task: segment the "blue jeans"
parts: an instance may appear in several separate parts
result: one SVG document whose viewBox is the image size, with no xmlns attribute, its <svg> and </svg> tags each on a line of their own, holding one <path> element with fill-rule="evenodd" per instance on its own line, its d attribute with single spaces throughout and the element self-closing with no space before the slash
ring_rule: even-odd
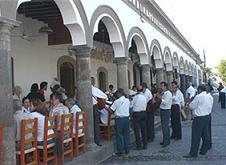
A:
<svg viewBox="0 0 226 165">
<path fill-rule="evenodd" d="M 116 118 L 115 121 L 115 127 L 116 139 L 116 143 L 117 151 L 119 152 L 123 152 L 123 150 L 127 151 L 129 150 L 130 140 L 130 130 L 129 121 L 129 117 L 126 117 L 122 118 Z"/>
<path fill-rule="evenodd" d="M 155 137 L 154 128 L 154 116 L 155 118 L 154 112 L 147 111 L 146 114 L 147 112 L 147 123 L 146 121 L 147 125 L 146 129 L 147 127 L 147 140 L 149 141 L 153 141 Z"/>
<path fill-rule="evenodd" d="M 162 126 L 163 140 L 163 144 L 166 145 L 170 144 L 170 129 L 169 124 L 170 114 L 170 110 L 168 109 L 160 109 L 161 124 Z"/>
</svg>

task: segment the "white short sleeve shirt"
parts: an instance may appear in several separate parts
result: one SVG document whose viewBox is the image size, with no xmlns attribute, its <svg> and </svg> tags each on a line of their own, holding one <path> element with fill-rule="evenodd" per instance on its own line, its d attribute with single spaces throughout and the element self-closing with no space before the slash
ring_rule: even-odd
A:
<svg viewBox="0 0 226 165">
<path fill-rule="evenodd" d="M 114 114 L 117 116 L 115 117 L 129 117 L 129 113 L 130 103 L 129 99 L 125 98 L 125 96 L 121 96 L 121 97 L 114 101 L 114 102 L 111 106 L 110 108 L 113 112 L 114 110 Z"/>
<path fill-rule="evenodd" d="M 147 87 L 145 91 L 143 94 L 145 97 L 148 103 L 152 98 L 153 97 L 151 92 Z"/>
<path fill-rule="evenodd" d="M 141 93 L 140 93 L 136 95 L 133 99 L 131 103 L 133 105 L 131 105 L 133 108 L 133 112 L 138 112 L 145 111 L 147 106 L 147 101 L 145 96 Z"/>
</svg>

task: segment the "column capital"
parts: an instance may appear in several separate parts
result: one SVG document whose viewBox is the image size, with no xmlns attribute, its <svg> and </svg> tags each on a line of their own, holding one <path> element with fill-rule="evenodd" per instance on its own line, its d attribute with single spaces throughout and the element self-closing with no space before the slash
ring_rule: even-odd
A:
<svg viewBox="0 0 226 165">
<path fill-rule="evenodd" d="M 116 63 L 118 65 L 127 65 L 128 61 L 128 57 L 116 57 L 115 59 L 114 57 L 113 63 Z"/>
<path fill-rule="evenodd" d="M 149 70 L 150 71 L 151 66 L 148 64 L 142 64 L 141 66 L 142 70 L 145 70 L 143 71 L 147 70 L 148 71 Z"/>
<path fill-rule="evenodd" d="M 11 30 L 13 27 L 18 27 L 21 23 L 21 22 L 14 20 L 9 19 L 5 17 L 0 16 L 0 28 L 3 29 L 3 28 Z"/>
<path fill-rule="evenodd" d="M 80 45 L 78 46 L 70 46 L 68 47 L 69 51 L 72 51 L 75 56 L 79 58 L 80 57 L 90 57 L 91 56 L 91 52 L 92 48 L 87 45 Z"/>
</svg>

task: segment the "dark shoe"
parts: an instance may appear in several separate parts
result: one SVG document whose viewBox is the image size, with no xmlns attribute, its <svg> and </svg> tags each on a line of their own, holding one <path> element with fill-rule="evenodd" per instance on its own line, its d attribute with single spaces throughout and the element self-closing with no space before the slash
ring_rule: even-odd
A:
<svg viewBox="0 0 226 165">
<path fill-rule="evenodd" d="M 100 143 L 96 143 L 98 144 L 96 145 L 101 147 L 103 145 Z"/>
<path fill-rule="evenodd" d="M 164 145 L 164 143 L 162 142 L 160 142 L 160 145 Z"/>
<path fill-rule="evenodd" d="M 125 150 L 125 154 L 129 154 L 130 150 Z"/>
<path fill-rule="evenodd" d="M 168 146 L 170 144 L 163 144 L 162 147 L 164 148 Z"/>
<path fill-rule="evenodd" d="M 146 150 L 147 148 L 147 146 L 143 146 L 143 149 Z"/>
<path fill-rule="evenodd" d="M 174 140 L 181 140 L 181 138 L 175 137 Z"/>
<path fill-rule="evenodd" d="M 196 158 L 197 156 L 185 155 L 185 156 L 182 157 L 186 158 Z"/>
<path fill-rule="evenodd" d="M 118 152 L 114 154 L 116 154 L 116 156 L 122 156 L 124 154 L 122 152 Z"/>
<path fill-rule="evenodd" d="M 169 137 L 172 139 L 175 139 L 175 137 L 173 136 Z"/>
<path fill-rule="evenodd" d="M 150 143 L 154 141 L 153 139 L 146 140 L 148 141 L 146 142 Z"/>
<path fill-rule="evenodd" d="M 201 155 L 206 155 L 206 151 L 205 153 L 203 152 L 198 153 Z"/>
<path fill-rule="evenodd" d="M 142 150 L 142 148 L 141 147 L 137 147 L 133 150 Z"/>
</svg>

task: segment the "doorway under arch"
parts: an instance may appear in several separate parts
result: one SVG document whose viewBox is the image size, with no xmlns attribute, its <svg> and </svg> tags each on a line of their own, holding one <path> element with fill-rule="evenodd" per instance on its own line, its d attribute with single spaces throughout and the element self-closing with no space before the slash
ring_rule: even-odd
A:
<svg viewBox="0 0 226 165">
<path fill-rule="evenodd" d="M 62 62 L 64 63 L 60 64 L 60 80 L 61 86 L 65 88 L 65 94 L 70 97 L 73 97 L 75 94 L 75 85 L 74 87 L 75 81 L 75 76 L 74 78 L 75 73 L 75 69 L 73 64 L 69 62 Z"/>
</svg>

